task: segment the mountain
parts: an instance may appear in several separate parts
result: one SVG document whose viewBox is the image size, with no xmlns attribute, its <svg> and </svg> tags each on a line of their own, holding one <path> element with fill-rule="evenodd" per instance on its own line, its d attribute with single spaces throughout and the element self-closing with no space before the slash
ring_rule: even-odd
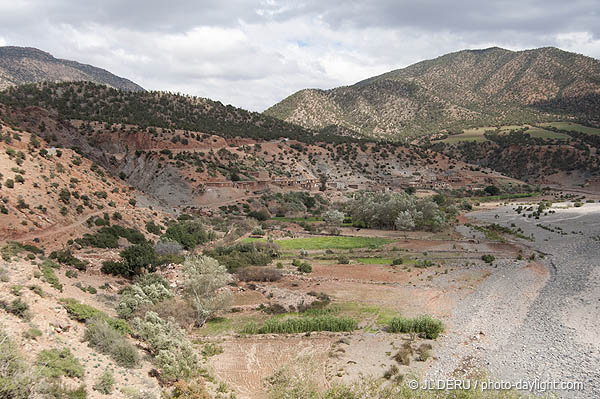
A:
<svg viewBox="0 0 600 399">
<path fill-rule="evenodd" d="M 50 54 L 34 48 L 6 46 L 8 47 L 0 47 L 0 90 L 13 86 L 44 81 L 56 82 L 75 81 L 89 81 L 110 86 L 118 89 L 135 92 L 144 91 L 142 87 L 124 78 L 119 77 L 103 69 L 69 60 L 57 59 Z"/>
<path fill-rule="evenodd" d="M 364 135 L 384 137 L 391 136 L 414 136 L 437 132 L 443 129 L 458 130 L 468 127 L 518 123 L 534 123 L 552 119 L 573 118 L 592 124 L 600 123 L 597 110 L 600 106 L 600 60 L 550 47 L 523 51 L 513 51 L 494 47 L 482 50 L 466 50 L 452 53 L 367 79 L 350 86 L 325 90 L 313 89 L 301 90 L 266 110 L 265 114 L 312 129 L 321 129 L 332 125 L 341 126 Z"/>
</svg>

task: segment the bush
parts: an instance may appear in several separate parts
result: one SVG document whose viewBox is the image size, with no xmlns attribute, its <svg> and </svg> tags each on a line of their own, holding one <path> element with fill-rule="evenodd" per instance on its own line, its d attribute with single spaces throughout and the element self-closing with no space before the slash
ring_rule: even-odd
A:
<svg viewBox="0 0 600 399">
<path fill-rule="evenodd" d="M 63 350 L 54 349 L 44 350 L 39 353 L 37 357 L 36 364 L 40 367 L 40 371 L 43 376 L 51 378 L 58 378 L 64 376 L 76 378 L 81 378 L 84 374 L 84 369 L 80 362 L 76 359 L 68 348 L 61 349 Z"/>
<path fill-rule="evenodd" d="M 443 323 L 439 320 L 434 319 L 427 315 L 412 318 L 396 317 L 390 320 L 388 324 L 388 331 L 392 333 L 414 333 L 423 334 L 428 339 L 436 339 L 444 329 Z"/>
<path fill-rule="evenodd" d="M 490 264 L 494 262 L 495 261 L 495 257 L 492 255 L 486 254 L 488 255 L 482 255 L 481 259 L 485 262 Z"/>
<path fill-rule="evenodd" d="M 137 336 L 147 342 L 150 351 L 155 357 L 155 361 L 161 373 L 161 377 L 167 380 L 188 379 L 197 375 L 200 369 L 200 360 L 195 349 L 192 344 L 188 339 L 185 333 L 172 319 L 167 321 L 163 320 L 155 312 L 146 312 L 144 319 L 136 318 L 132 321 Z"/>
<path fill-rule="evenodd" d="M 280 280 L 283 277 L 280 271 L 276 269 L 267 268 L 263 267 L 245 267 L 237 270 L 236 273 L 236 277 L 241 281 L 247 282 L 251 281 L 258 282 L 272 282 Z"/>
<path fill-rule="evenodd" d="M 250 323 L 244 328 L 243 332 L 249 334 L 269 334 L 292 333 L 303 333 L 317 331 L 346 332 L 355 330 L 358 326 L 357 321 L 351 318 L 331 316 L 317 316 L 315 317 L 303 317 L 282 319 L 276 318 L 270 319 L 259 328 L 255 323 Z"/>
<path fill-rule="evenodd" d="M 112 318 L 102 311 L 86 304 L 83 304 L 72 298 L 68 298 L 64 299 L 60 299 L 61 304 L 64 306 L 71 318 L 83 322 L 91 321 L 95 319 L 104 321 L 116 331 L 122 335 L 131 333 L 131 329 L 127 323 L 123 320 Z"/>
<path fill-rule="evenodd" d="M 137 309 L 145 305 L 152 305 L 173 297 L 173 295 L 169 289 L 168 282 L 159 276 L 153 275 L 148 275 L 141 278 L 135 283 L 124 289 L 121 293 L 119 302 L 117 306 L 117 314 L 122 318 L 127 319 L 133 316 Z"/>
<path fill-rule="evenodd" d="M 14 399 L 30 399 L 33 395 L 33 387 L 37 382 L 30 372 L 30 365 L 24 361 L 16 346 L 4 331 L 0 331 L 0 397 Z"/>
<path fill-rule="evenodd" d="M 161 232 L 161 227 L 153 222 L 154 221 L 150 221 L 146 224 L 146 228 L 148 232 L 156 235 L 160 235 L 162 231 Z"/>
<path fill-rule="evenodd" d="M 277 246 L 271 243 L 255 242 L 241 243 L 226 247 L 219 247 L 210 251 L 205 251 L 205 254 L 218 260 L 220 263 L 225 265 L 230 272 L 234 272 L 241 267 L 254 266 L 265 266 L 271 263 L 273 259 L 279 256 L 279 250 Z"/>
<path fill-rule="evenodd" d="M 404 262 L 403 258 L 397 258 L 393 260 L 392 265 L 394 265 L 394 266 L 403 264 Z"/>
<path fill-rule="evenodd" d="M 304 273 L 311 273 L 312 271 L 312 267 L 309 263 L 305 262 L 303 262 L 297 268 L 298 271 Z"/>
<path fill-rule="evenodd" d="M 144 243 L 131 246 L 121 251 L 120 255 L 123 260 L 121 262 L 107 261 L 103 262 L 101 270 L 104 274 L 120 275 L 126 278 L 131 278 L 137 275 L 143 274 L 145 272 L 154 272 L 156 268 L 154 265 L 157 261 L 156 254 L 153 247 L 149 243 L 145 242 Z"/>
<path fill-rule="evenodd" d="M 104 373 L 99 376 L 93 387 L 94 390 L 99 392 L 105 395 L 111 394 L 114 389 L 115 380 L 113 374 L 109 370 L 105 370 Z"/>
<path fill-rule="evenodd" d="M 215 237 L 214 233 L 209 233 L 201 223 L 193 222 L 185 222 L 172 225 L 168 227 L 163 237 L 170 239 L 179 243 L 186 249 L 189 250 L 194 249 L 197 245 L 205 243 L 214 239 Z"/>
<path fill-rule="evenodd" d="M 52 267 L 48 264 L 44 264 L 41 268 L 42 274 L 46 282 L 52 286 L 54 288 L 61 292 L 63 291 L 63 287 L 61 283 L 59 282 L 58 278 L 55 274 Z"/>
<path fill-rule="evenodd" d="M 109 325 L 105 320 L 99 319 L 92 319 L 88 324 L 84 336 L 84 340 L 88 342 L 89 346 L 104 354 L 108 355 L 120 366 L 130 368 L 137 366 L 139 362 L 139 356 L 137 351 L 133 345 L 122 335 Z"/>
<path fill-rule="evenodd" d="M 339 264 L 348 264 L 350 263 L 350 259 L 346 256 L 339 256 L 337 260 Z"/>
<path fill-rule="evenodd" d="M 29 306 L 23 301 L 19 297 L 8 304 L 4 301 L 0 301 L 0 308 L 2 308 L 6 311 L 24 320 L 28 320 L 32 317 L 29 312 Z"/>
</svg>

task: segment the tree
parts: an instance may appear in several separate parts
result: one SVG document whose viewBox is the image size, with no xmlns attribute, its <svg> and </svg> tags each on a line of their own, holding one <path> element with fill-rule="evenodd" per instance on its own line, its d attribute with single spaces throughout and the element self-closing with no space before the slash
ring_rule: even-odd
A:
<svg viewBox="0 0 600 399">
<path fill-rule="evenodd" d="M 412 215 L 409 211 L 401 211 L 398 215 L 395 221 L 395 225 L 396 229 L 405 231 L 408 230 L 413 230 L 415 227 L 415 223 L 414 219 Z"/>
<path fill-rule="evenodd" d="M 342 212 L 337 210 L 329 210 L 323 214 L 323 218 L 326 224 L 330 225 L 331 226 L 338 227 L 343 223 L 345 216 L 346 215 Z"/>
<path fill-rule="evenodd" d="M 489 195 L 492 196 L 500 194 L 500 190 L 497 186 L 491 185 L 486 187 L 485 187 L 484 191 Z"/>
<path fill-rule="evenodd" d="M 196 310 L 196 322 L 197 326 L 202 326 L 208 320 L 218 311 L 226 307 L 229 301 L 231 295 L 229 293 L 219 292 L 221 288 L 225 287 L 232 279 L 225 266 L 220 264 L 216 259 L 206 256 L 193 255 L 186 257 L 183 266 L 183 271 L 185 276 L 183 292 L 186 298 Z"/>
</svg>

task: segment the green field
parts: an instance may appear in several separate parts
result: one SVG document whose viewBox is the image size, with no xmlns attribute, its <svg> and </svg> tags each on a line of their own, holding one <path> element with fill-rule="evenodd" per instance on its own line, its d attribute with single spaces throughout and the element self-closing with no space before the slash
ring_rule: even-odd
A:
<svg viewBox="0 0 600 399">
<path fill-rule="evenodd" d="M 301 249 L 310 250 L 333 249 L 348 249 L 357 248 L 378 247 L 395 241 L 394 240 L 375 237 L 353 237 L 331 236 L 321 236 L 317 237 L 313 237 L 290 239 L 284 239 L 274 241 L 285 250 L 297 250 Z"/>
<path fill-rule="evenodd" d="M 444 142 L 450 144 L 463 141 L 467 141 L 482 142 L 488 140 L 484 137 L 484 133 L 489 130 L 495 130 L 495 127 L 480 127 L 478 128 L 466 129 L 460 134 L 456 135 L 452 135 L 439 141 Z"/>
<path fill-rule="evenodd" d="M 367 264 L 387 265 L 391 265 L 393 261 L 393 259 L 389 258 L 378 258 L 374 257 L 376 258 L 356 258 L 355 260 L 360 263 Z"/>
<path fill-rule="evenodd" d="M 589 134 L 600 134 L 600 128 L 596 128 L 590 127 L 585 126 L 570 122 L 552 122 L 548 123 L 543 123 L 539 126 L 549 126 L 554 127 L 558 129 L 579 132 Z"/>
<path fill-rule="evenodd" d="M 537 127 L 531 127 L 525 132 L 527 133 L 532 137 L 547 139 L 568 139 L 571 138 L 567 135 L 563 133 L 555 132 L 547 130 Z"/>
</svg>

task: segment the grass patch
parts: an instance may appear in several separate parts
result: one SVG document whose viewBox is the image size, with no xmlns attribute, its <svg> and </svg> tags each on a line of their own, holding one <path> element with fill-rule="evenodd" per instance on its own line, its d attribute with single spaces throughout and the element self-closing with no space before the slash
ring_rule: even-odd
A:
<svg viewBox="0 0 600 399">
<path fill-rule="evenodd" d="M 260 326 L 256 323 L 248 323 L 244 328 L 242 332 L 248 334 L 279 334 L 306 333 L 316 331 L 347 332 L 355 330 L 358 326 L 358 322 L 352 318 L 336 316 L 309 316 L 307 317 L 294 317 L 282 319 L 280 318 L 272 318 L 268 320 Z"/>
<path fill-rule="evenodd" d="M 356 258 L 355 260 L 360 263 L 367 264 L 387 265 L 391 265 L 393 263 L 393 259 L 389 258 L 380 258 L 374 257 L 376 258 Z"/>
<path fill-rule="evenodd" d="M 394 242 L 394 240 L 390 239 L 375 237 L 353 237 L 331 236 L 320 236 L 318 237 L 313 237 L 290 239 L 284 239 L 274 241 L 285 250 L 298 250 L 302 249 L 309 250 L 336 249 L 371 248 L 377 248 L 389 243 Z"/>
<path fill-rule="evenodd" d="M 437 339 L 440 333 L 444 331 L 444 327 L 442 322 L 427 315 L 423 315 L 414 318 L 396 317 L 392 319 L 388 322 L 388 331 L 392 333 L 415 333 L 424 335 L 428 339 Z"/>
</svg>

